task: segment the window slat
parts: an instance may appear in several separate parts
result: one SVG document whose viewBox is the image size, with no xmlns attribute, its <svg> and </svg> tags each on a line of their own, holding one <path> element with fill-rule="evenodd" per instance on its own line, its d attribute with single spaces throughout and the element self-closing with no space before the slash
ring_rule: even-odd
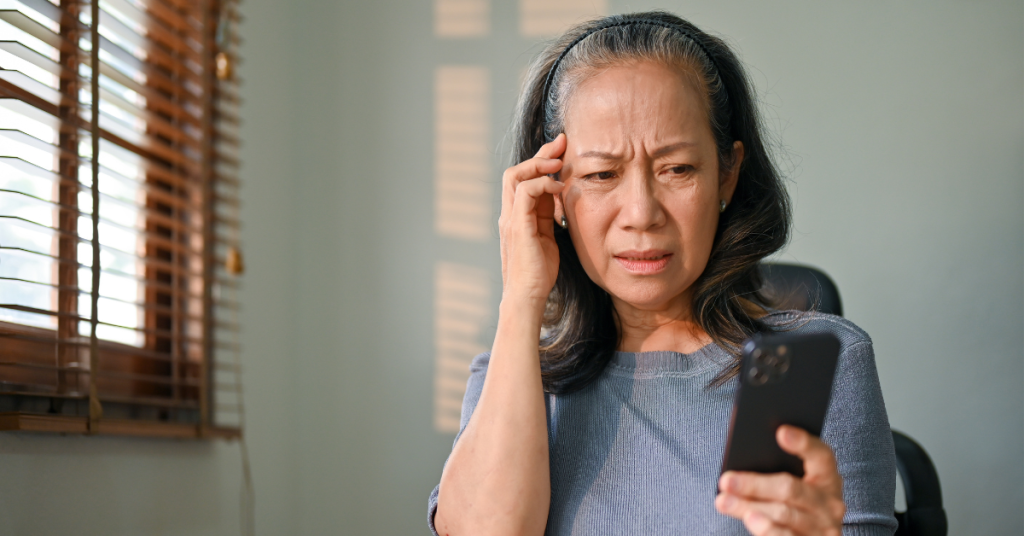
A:
<svg viewBox="0 0 1024 536">
<path fill-rule="evenodd" d="M 102 273 L 111 276 L 133 281 L 141 285 L 145 285 L 150 290 L 174 294 L 184 300 L 200 300 L 204 297 L 201 294 L 187 291 L 143 274 L 130 274 L 112 269 L 103 269 Z M 43 259 L 47 262 L 66 263 L 75 265 L 79 269 L 89 269 L 89 266 L 43 252 L 27 250 L 21 248 L 2 246 L 0 250 L 4 251 L 6 258 L 10 259 L 12 255 L 20 255 L 25 258 L 36 257 Z M 227 280 L 217 283 L 226 287 L 230 286 Z"/>
<path fill-rule="evenodd" d="M 49 189 L 58 184 L 77 186 L 84 193 L 91 195 L 91 188 L 68 178 L 62 177 L 55 172 L 35 165 L 21 158 L 0 155 L 0 173 L 12 173 L 9 177 L 19 175 L 42 184 L 35 190 Z M 186 210 L 194 208 L 191 200 L 160 188 L 154 184 L 124 177 L 101 165 L 101 175 L 108 180 L 120 180 L 139 190 L 139 194 L 146 196 L 147 201 L 156 204 L 167 205 L 170 210 Z M 135 206 L 149 216 L 167 221 L 164 215 L 148 204 L 140 204 L 135 201 L 129 201 L 101 191 L 101 205 L 110 203 Z M 195 226 L 182 222 L 178 225 L 185 231 L 199 232 Z M 30 192 L 20 192 L 29 195 L 34 195 Z M 88 215 L 88 211 L 82 213 Z"/>
<path fill-rule="evenodd" d="M 188 31 L 183 32 L 166 24 L 164 20 L 150 15 L 129 2 L 122 0 L 105 0 L 105 4 L 111 7 L 124 17 L 132 21 L 134 25 L 142 30 L 141 34 L 166 47 L 173 52 L 185 54 L 195 63 L 201 63 L 201 46 Z"/>
<path fill-rule="evenodd" d="M 105 300 L 137 308 L 143 312 L 157 312 L 162 313 L 167 317 L 183 321 L 202 322 L 204 318 L 199 314 L 190 314 L 187 310 L 165 305 L 126 300 L 111 296 L 101 289 L 100 296 Z M 0 282 L 19 282 L 44 288 L 52 291 L 61 290 L 77 291 L 77 287 L 68 287 L 45 282 L 0 276 Z M 227 331 L 237 331 L 233 324 L 221 323 Z M 201 297 L 195 296 L 193 300 L 199 300 Z M 45 311 L 53 312 L 52 308 Z"/>
<path fill-rule="evenodd" d="M 201 22 L 191 15 L 193 6 L 188 4 L 188 0 L 181 1 L 147 0 L 148 1 L 142 2 L 150 13 L 161 18 L 166 22 L 184 32 L 189 32 L 194 31 L 202 26 Z"/>
<path fill-rule="evenodd" d="M 161 248 L 176 255 L 180 255 L 188 258 L 197 257 L 202 257 L 203 252 L 188 244 L 176 242 L 160 233 L 143 228 L 134 228 L 101 216 L 100 221 L 104 225 L 135 233 L 141 240 L 145 241 L 146 248 Z M 24 216 L 0 215 L 0 220 L 10 225 L 21 227 L 26 225 L 38 228 L 38 232 L 44 233 L 48 232 L 60 236 L 65 236 L 86 244 L 91 243 L 91 238 L 67 231 L 53 226 L 53 222 L 41 221 Z M 36 204 L 44 204 L 50 207 L 63 209 L 68 212 L 83 217 L 92 216 L 87 210 L 66 206 L 50 201 L 42 201 L 29 197 Z M 169 231 L 180 229 L 185 237 L 190 234 L 187 225 L 165 218 L 154 223 L 166 223 Z M 123 254 L 135 256 L 141 259 L 146 257 L 126 251 L 115 250 Z M 111 250 L 116 249 L 104 244 L 104 248 Z M 8 245 L 18 245 L 18 242 L 11 241 Z M 6 193 L 10 191 L 0 190 L 0 193 Z M 230 223 L 226 220 L 216 220 Z"/>
<path fill-rule="evenodd" d="M 181 341 L 197 344 L 201 344 L 203 341 L 201 337 L 184 334 L 171 330 L 154 328 L 136 327 L 128 326 L 100 320 L 97 324 L 107 327 L 135 332 L 142 334 L 157 336 L 168 340 Z M 16 304 L 0 303 L 0 309 L 29 312 L 35 314 L 59 317 L 63 317 L 87 323 L 91 321 L 91 318 L 74 313 L 62 312 L 25 306 Z M 221 346 L 233 348 L 234 347 L 226 343 Z"/>
</svg>

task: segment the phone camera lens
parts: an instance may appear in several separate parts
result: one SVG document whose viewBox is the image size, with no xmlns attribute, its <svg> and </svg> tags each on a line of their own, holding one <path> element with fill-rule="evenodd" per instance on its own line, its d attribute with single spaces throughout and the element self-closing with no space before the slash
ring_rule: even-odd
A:
<svg viewBox="0 0 1024 536">
<path fill-rule="evenodd" d="M 763 354 L 762 350 L 760 348 L 756 348 L 751 352 L 751 356 L 756 360 L 760 360 L 762 358 Z"/>
<path fill-rule="evenodd" d="M 754 385 L 762 385 L 768 381 L 768 375 L 764 373 L 761 369 L 757 368 L 751 368 L 749 374 L 749 378 L 750 382 Z"/>
<path fill-rule="evenodd" d="M 781 356 L 785 356 L 786 355 L 788 350 L 786 346 L 785 345 L 781 345 L 777 347 L 776 351 L 777 355 Z"/>
</svg>

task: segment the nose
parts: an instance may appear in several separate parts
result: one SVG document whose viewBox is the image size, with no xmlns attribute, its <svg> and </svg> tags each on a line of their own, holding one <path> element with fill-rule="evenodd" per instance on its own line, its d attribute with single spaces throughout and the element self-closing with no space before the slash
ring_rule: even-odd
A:
<svg viewBox="0 0 1024 536">
<path fill-rule="evenodd" d="M 624 229 L 642 232 L 657 228 L 665 223 L 666 215 L 661 203 L 657 197 L 655 178 L 651 171 L 646 170 L 631 174 L 625 182 L 621 200 L 622 204 L 619 213 L 619 224 Z"/>
</svg>

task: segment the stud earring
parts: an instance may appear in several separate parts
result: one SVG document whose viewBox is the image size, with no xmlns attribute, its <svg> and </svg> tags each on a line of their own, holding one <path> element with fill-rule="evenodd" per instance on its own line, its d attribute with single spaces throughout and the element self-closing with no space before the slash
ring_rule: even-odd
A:
<svg viewBox="0 0 1024 536">
<path fill-rule="evenodd" d="M 560 225 L 563 229 L 567 229 L 567 221 L 564 215 L 562 215 L 560 221 Z"/>
<path fill-rule="evenodd" d="M 724 199 L 720 201 L 720 213 L 725 211 L 725 210 L 727 206 L 727 203 Z"/>
</svg>

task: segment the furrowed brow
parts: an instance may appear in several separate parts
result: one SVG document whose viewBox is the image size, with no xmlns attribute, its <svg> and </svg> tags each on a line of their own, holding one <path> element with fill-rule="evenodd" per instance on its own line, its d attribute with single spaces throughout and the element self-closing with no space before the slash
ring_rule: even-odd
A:
<svg viewBox="0 0 1024 536">
<path fill-rule="evenodd" d="M 661 157 L 672 153 L 681 149 L 696 146 L 695 142 L 684 141 L 662 147 L 654 151 L 651 156 L 655 158 Z M 584 151 L 578 156 L 581 158 L 592 158 L 610 161 L 620 160 L 623 155 L 596 150 Z"/>
<path fill-rule="evenodd" d="M 670 154 L 678 150 L 685 148 L 696 146 L 697 143 L 685 141 L 672 144 L 659 148 L 652 153 L 652 157 L 656 158 Z"/>
<path fill-rule="evenodd" d="M 604 160 L 618 160 L 622 158 L 621 155 L 600 151 L 591 150 L 580 154 L 580 158 L 594 158 Z"/>
</svg>

